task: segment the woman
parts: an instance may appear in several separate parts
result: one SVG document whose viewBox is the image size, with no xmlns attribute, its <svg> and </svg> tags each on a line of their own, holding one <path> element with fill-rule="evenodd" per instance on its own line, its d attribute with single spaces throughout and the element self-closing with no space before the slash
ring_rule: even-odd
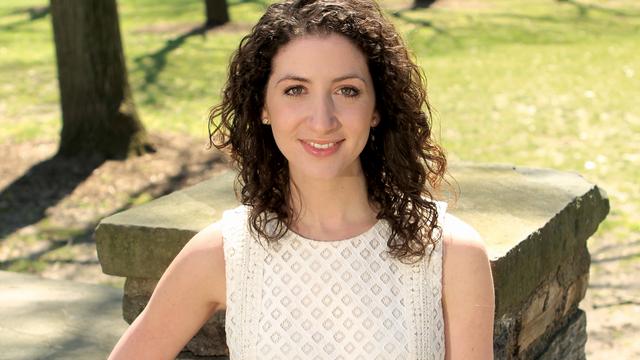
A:
<svg viewBox="0 0 640 360">
<path fill-rule="evenodd" d="M 232 359 L 491 359 L 494 300 L 490 268 L 485 249 L 475 230 L 446 212 L 446 204 L 434 201 L 430 191 L 439 187 L 446 165 L 444 154 L 431 138 L 430 114 L 421 74 L 392 25 L 383 16 L 377 4 L 369 0 L 290 0 L 271 5 L 233 56 L 222 103 L 211 111 L 212 143 L 219 148 L 229 148 L 239 174 L 241 207 L 226 212 L 221 221 L 204 229 L 189 242 L 165 272 L 147 306 L 116 345 L 110 359 L 172 359 L 215 311 L 226 308 L 227 341 Z"/>
</svg>

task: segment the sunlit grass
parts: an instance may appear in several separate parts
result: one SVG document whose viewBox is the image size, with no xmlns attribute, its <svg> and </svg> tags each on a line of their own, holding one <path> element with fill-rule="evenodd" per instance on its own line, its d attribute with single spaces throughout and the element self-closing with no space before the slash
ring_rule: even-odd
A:
<svg viewBox="0 0 640 360">
<path fill-rule="evenodd" d="M 640 3 L 633 0 L 575 1 L 530 0 L 526 1 L 490 0 L 469 2 L 470 6 L 440 7 L 424 10 L 409 10 L 410 1 L 391 0 L 382 2 L 414 52 L 428 79 L 430 101 L 436 109 L 436 126 L 441 140 L 453 160 L 506 163 L 524 166 L 547 167 L 577 172 L 606 189 L 611 198 L 612 212 L 599 233 L 611 234 L 619 243 L 639 236 L 638 219 L 640 192 L 640 112 L 636 104 L 640 96 L 640 62 L 637 53 L 640 30 Z M 268 1 L 229 1 L 232 24 L 204 34 L 185 35 L 204 21 L 203 1 L 184 2 L 175 0 L 119 0 L 118 4 L 130 82 L 139 114 L 150 132 L 180 132 L 200 138 L 205 138 L 208 109 L 217 102 L 226 76 L 228 59 L 242 37 L 259 17 Z M 46 6 L 48 1 L 12 0 L 0 4 L 0 140 L 17 142 L 57 138 L 60 127 L 60 116 L 56 68 L 50 15 L 31 20 L 27 8 Z"/>
</svg>

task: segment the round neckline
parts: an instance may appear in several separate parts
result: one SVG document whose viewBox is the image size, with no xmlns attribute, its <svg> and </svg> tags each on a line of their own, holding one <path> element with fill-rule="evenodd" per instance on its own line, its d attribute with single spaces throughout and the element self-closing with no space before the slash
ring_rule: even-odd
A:
<svg viewBox="0 0 640 360">
<path fill-rule="evenodd" d="M 383 219 L 378 219 L 375 223 L 363 232 L 354 236 L 348 238 L 337 240 L 320 240 L 308 238 L 303 236 L 289 228 L 286 230 L 291 234 L 292 238 L 311 243 L 316 244 L 324 243 L 331 244 L 349 243 L 367 236 L 372 233 L 383 224 Z"/>
</svg>

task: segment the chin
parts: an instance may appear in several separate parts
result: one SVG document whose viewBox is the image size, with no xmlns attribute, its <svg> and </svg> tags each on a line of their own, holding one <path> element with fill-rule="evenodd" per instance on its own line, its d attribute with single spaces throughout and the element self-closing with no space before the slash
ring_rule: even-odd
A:
<svg viewBox="0 0 640 360">
<path fill-rule="evenodd" d="M 342 176 L 339 172 L 335 171 L 322 171 L 312 170 L 314 171 L 309 171 L 299 172 L 297 173 L 307 178 L 311 179 L 326 180 L 330 180 L 338 178 Z"/>
<path fill-rule="evenodd" d="M 362 171 L 358 168 L 359 169 L 349 168 L 349 169 L 333 167 L 322 166 L 312 167 L 308 166 L 305 168 L 298 168 L 295 174 L 308 179 L 327 180 L 327 181 L 336 179 L 341 178 L 357 176 L 358 174 L 362 174 Z"/>
</svg>

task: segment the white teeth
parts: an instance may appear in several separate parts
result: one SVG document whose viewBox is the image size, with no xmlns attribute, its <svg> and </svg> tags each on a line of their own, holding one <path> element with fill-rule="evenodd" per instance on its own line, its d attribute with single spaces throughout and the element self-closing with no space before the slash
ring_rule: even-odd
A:
<svg viewBox="0 0 640 360">
<path fill-rule="evenodd" d="M 336 143 L 318 144 L 319 143 L 308 142 L 308 144 L 317 149 L 327 149 L 336 145 Z"/>
</svg>

